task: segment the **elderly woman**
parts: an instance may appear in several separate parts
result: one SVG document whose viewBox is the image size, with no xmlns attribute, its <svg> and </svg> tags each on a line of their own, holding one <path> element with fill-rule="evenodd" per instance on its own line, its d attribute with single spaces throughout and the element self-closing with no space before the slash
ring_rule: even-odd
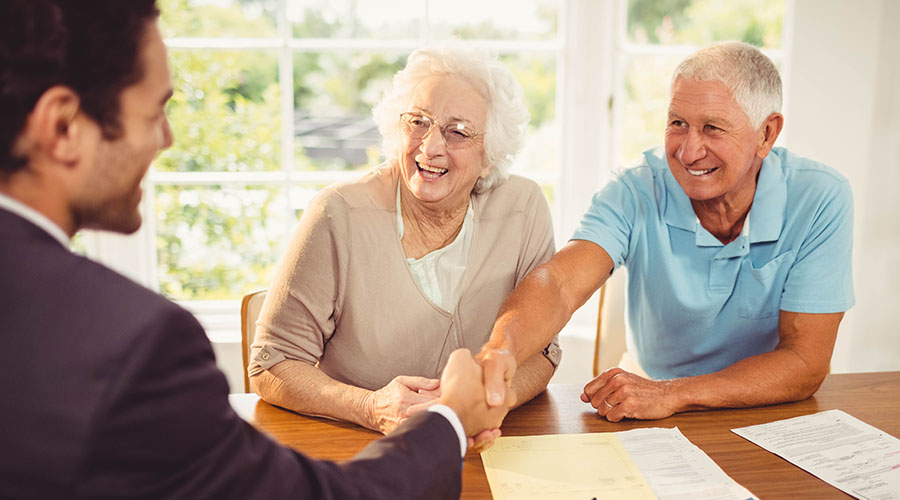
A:
<svg viewBox="0 0 900 500">
<path fill-rule="evenodd" d="M 520 86 L 499 59 L 477 50 L 450 46 L 421 49 L 410 55 L 407 66 L 395 76 L 392 89 L 374 110 L 387 161 L 357 181 L 325 188 L 304 212 L 262 310 L 248 370 L 253 388 L 265 401 L 302 413 L 347 420 L 387 434 L 412 412 L 422 408 L 440 392 L 438 377 L 451 352 L 462 347 L 477 350 L 486 342 L 502 301 L 531 269 L 548 259 L 554 251 L 550 212 L 540 189 L 533 181 L 507 174 L 514 155 L 520 150 L 528 117 Z M 512 383 L 520 405 L 544 390 L 562 354 L 555 341 L 523 364 Z"/>
</svg>

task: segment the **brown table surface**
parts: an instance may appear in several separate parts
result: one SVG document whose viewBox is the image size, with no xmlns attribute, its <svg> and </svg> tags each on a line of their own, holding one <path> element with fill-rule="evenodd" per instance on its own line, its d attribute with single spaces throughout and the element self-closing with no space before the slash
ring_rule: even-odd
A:
<svg viewBox="0 0 900 500">
<path fill-rule="evenodd" d="M 599 417 L 589 405 L 579 401 L 582 385 L 550 385 L 545 393 L 510 413 L 500 429 L 506 436 L 621 431 L 636 428 L 677 426 L 686 437 L 710 456 L 726 473 L 761 499 L 852 498 L 799 468 L 732 433 L 730 429 L 814 413 L 837 408 L 894 436 L 900 436 L 900 372 L 830 374 L 813 397 L 800 402 L 757 408 L 683 413 L 662 420 L 610 423 Z M 379 435 L 354 424 L 298 415 L 269 405 L 252 394 L 234 394 L 229 397 L 234 408 L 254 425 L 284 444 L 313 457 L 336 460 L 349 459 Z M 492 498 L 479 454 L 468 453 L 464 463 L 462 499 Z"/>
</svg>

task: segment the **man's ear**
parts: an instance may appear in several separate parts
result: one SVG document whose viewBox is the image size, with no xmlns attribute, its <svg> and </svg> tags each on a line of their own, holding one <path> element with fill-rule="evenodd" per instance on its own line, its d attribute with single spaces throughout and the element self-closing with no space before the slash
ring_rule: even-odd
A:
<svg viewBox="0 0 900 500">
<path fill-rule="evenodd" d="M 78 163 L 84 151 L 84 142 L 88 137 L 88 119 L 80 110 L 80 99 L 72 89 L 64 86 L 54 86 L 43 93 L 36 103 L 26 123 L 20 144 L 29 156 L 37 154 L 47 157 L 55 163 L 72 166 Z"/>
<path fill-rule="evenodd" d="M 784 118 L 782 114 L 777 112 L 769 115 L 763 123 L 759 130 L 760 138 L 760 143 L 757 151 L 757 155 L 760 159 L 764 159 L 768 155 L 775 143 L 783 127 L 784 122 Z"/>
</svg>

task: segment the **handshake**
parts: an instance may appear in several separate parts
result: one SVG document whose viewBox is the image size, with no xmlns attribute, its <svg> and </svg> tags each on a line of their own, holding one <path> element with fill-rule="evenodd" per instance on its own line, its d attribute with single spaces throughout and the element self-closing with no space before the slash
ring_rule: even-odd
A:
<svg viewBox="0 0 900 500">
<path fill-rule="evenodd" d="M 488 405 L 482 367 L 472 356 L 468 349 L 458 349 L 451 354 L 442 374 L 440 382 L 441 395 L 436 402 L 450 407 L 458 416 L 469 439 L 470 448 L 474 443 L 478 449 L 487 448 L 500 433 L 499 428 L 510 407 L 515 403 L 516 396 L 510 387 L 505 390 L 505 404 L 494 404 Z"/>
<path fill-rule="evenodd" d="M 435 404 L 442 404 L 452 409 L 459 418 L 468 437 L 469 446 L 477 451 L 489 447 L 500 434 L 499 426 L 510 408 L 516 403 L 517 397 L 510 382 L 516 369 L 515 360 L 507 350 L 486 349 L 473 358 L 468 349 L 459 349 L 451 353 L 440 380 L 414 376 L 398 376 L 381 389 L 370 393 L 365 405 L 368 421 L 363 424 L 372 429 L 388 434 L 410 415 Z"/>
</svg>

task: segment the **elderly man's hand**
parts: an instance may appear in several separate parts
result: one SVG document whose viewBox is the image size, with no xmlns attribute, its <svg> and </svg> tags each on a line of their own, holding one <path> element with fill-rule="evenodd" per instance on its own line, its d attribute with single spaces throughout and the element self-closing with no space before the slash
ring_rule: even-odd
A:
<svg viewBox="0 0 900 500">
<path fill-rule="evenodd" d="M 408 417 L 410 407 L 430 402 L 435 401 L 439 394 L 439 380 L 413 376 L 398 376 L 384 387 L 369 394 L 366 402 L 367 412 L 369 416 L 369 428 L 387 434 L 394 430 L 400 423 Z"/>
<path fill-rule="evenodd" d="M 499 435 L 499 427 L 509 408 L 514 403 L 515 397 L 512 390 L 506 391 L 507 401 L 499 406 L 489 407 L 484 397 L 485 391 L 482 380 L 482 367 L 476 362 L 467 349 L 458 349 L 451 354 L 441 378 L 441 388 L 442 394 L 438 401 L 452 408 L 459 417 L 467 436 L 471 437 L 470 445 L 485 448 Z"/>
<path fill-rule="evenodd" d="M 512 390 L 511 385 L 517 366 L 515 359 L 511 352 L 505 349 L 489 349 L 481 351 L 475 358 L 482 365 L 486 400 L 489 406 L 499 406 L 506 400 L 508 405 L 515 404 L 515 395 Z M 512 397 L 512 404 L 507 401 Z"/>
<path fill-rule="evenodd" d="M 624 418 L 643 419 L 659 419 L 667 417 L 677 412 L 678 407 L 669 381 L 653 381 L 618 368 L 611 368 L 585 385 L 581 400 L 589 403 L 597 410 L 599 415 L 612 422 L 617 422 Z"/>
</svg>

